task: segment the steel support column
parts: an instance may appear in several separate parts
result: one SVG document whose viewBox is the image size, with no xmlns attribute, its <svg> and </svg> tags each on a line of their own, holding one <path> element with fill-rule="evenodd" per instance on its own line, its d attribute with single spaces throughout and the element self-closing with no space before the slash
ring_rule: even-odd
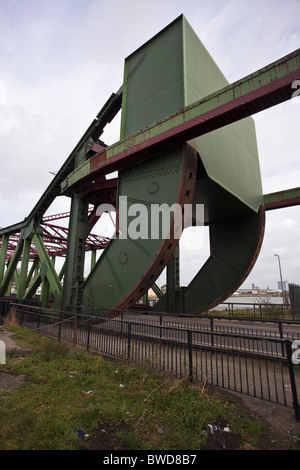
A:
<svg viewBox="0 0 300 470">
<path fill-rule="evenodd" d="M 22 255 L 22 259 L 20 271 L 19 284 L 17 292 L 17 297 L 18 299 L 22 299 L 25 294 L 26 289 L 27 285 L 28 267 L 30 254 L 31 240 L 30 236 L 24 240 Z"/>
<path fill-rule="evenodd" d="M 4 234 L 2 238 L 1 248 L 0 253 L 0 286 L 3 279 L 4 274 L 5 266 L 6 259 L 8 246 L 9 240 L 9 235 L 5 234 Z"/>
<path fill-rule="evenodd" d="M 10 285 L 16 270 L 18 262 L 19 262 L 22 252 L 24 241 L 24 240 L 21 236 L 16 247 L 13 255 L 9 263 L 5 274 L 2 281 L 0 289 L 0 297 L 1 297 L 5 296 Z"/>
<path fill-rule="evenodd" d="M 32 264 L 28 273 L 26 282 L 26 286 L 29 286 L 32 278 L 34 276 L 36 269 L 37 264 L 36 259 Z"/>
<path fill-rule="evenodd" d="M 65 266 L 65 273 L 61 307 L 64 309 L 70 306 L 78 306 L 80 303 L 80 289 L 84 279 L 85 244 L 91 228 L 88 222 L 88 201 L 82 198 L 80 193 L 74 193 L 72 197 L 69 226 L 69 234 L 67 252 Z"/>
<path fill-rule="evenodd" d="M 53 293 L 56 299 L 60 299 L 61 295 L 62 288 L 57 274 L 54 268 L 51 260 L 43 243 L 41 233 L 35 231 L 32 239 L 37 251 L 39 258 L 41 262 L 41 269 L 40 271 L 42 280 L 47 278 L 51 292 Z"/>
<path fill-rule="evenodd" d="M 30 273 L 34 274 L 32 282 L 30 284 L 31 276 L 28 284 L 29 286 L 24 296 L 24 299 L 31 299 L 36 293 L 36 292 L 42 281 L 40 273 L 40 262 L 39 260 L 35 260 L 32 266 L 33 271 L 33 273 L 31 269 Z"/>
<path fill-rule="evenodd" d="M 166 290 L 167 311 L 171 313 L 179 310 L 176 307 L 176 292 L 180 285 L 179 262 L 179 244 L 175 250 L 167 265 L 167 292 Z"/>
<path fill-rule="evenodd" d="M 92 271 L 96 263 L 96 250 L 92 250 L 91 253 L 91 271 Z"/>
</svg>

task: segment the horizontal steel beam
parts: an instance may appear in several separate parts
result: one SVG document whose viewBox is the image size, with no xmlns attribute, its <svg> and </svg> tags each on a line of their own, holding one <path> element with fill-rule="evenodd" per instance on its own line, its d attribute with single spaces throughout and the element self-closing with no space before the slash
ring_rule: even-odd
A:
<svg viewBox="0 0 300 470">
<path fill-rule="evenodd" d="M 291 189 L 277 192 L 271 193 L 264 195 L 264 200 L 265 210 L 271 210 L 283 208 L 290 207 L 297 205 L 300 205 L 300 188 L 295 188 Z"/>
<path fill-rule="evenodd" d="M 292 98 L 295 91 L 292 87 L 295 81 L 300 79 L 300 48 L 294 52 L 232 84 L 227 86 L 203 99 L 192 104 L 131 135 L 107 148 L 86 161 L 72 172 L 61 184 L 62 193 L 66 193 L 69 188 L 98 174 L 103 174 L 118 170 L 148 157 L 154 153 L 169 150 L 185 142 L 276 105 Z"/>
</svg>

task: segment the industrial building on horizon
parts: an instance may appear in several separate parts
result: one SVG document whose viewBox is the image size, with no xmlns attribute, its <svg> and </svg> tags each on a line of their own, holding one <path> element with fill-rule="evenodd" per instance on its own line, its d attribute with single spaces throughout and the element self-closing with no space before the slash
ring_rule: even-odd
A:
<svg viewBox="0 0 300 470">
<path fill-rule="evenodd" d="M 278 288 L 276 289 L 270 289 L 267 285 L 267 288 L 262 288 L 253 284 L 252 284 L 251 288 L 238 288 L 234 295 L 265 295 L 274 296 L 281 295 L 282 291 L 281 282 L 277 282 Z M 289 286 L 288 281 L 284 281 L 282 282 L 283 286 L 283 291 L 287 291 L 289 290 Z"/>
</svg>

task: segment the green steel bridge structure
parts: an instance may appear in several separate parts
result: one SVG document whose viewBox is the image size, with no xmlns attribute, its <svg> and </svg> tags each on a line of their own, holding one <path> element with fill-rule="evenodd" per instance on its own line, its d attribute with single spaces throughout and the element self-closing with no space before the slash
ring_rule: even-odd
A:
<svg viewBox="0 0 300 470">
<path fill-rule="evenodd" d="M 295 93 L 295 86 L 300 85 L 300 49 L 231 84 L 225 78 L 186 19 L 182 14 L 124 60 L 124 83 L 107 101 L 68 157 L 30 213 L 23 221 L 0 230 L 0 297 L 9 296 L 12 282 L 16 284 L 17 298 L 24 301 L 35 298 L 37 290 L 41 289 L 40 301 L 43 307 L 108 316 L 118 316 L 121 310 L 133 308 L 141 298 L 147 301 L 147 293 L 151 286 L 159 297 L 154 308 L 162 311 L 197 314 L 206 311 L 227 299 L 245 280 L 256 262 L 263 241 L 266 211 L 300 204 L 300 187 L 263 195 L 255 129 L 252 115 L 291 99 Z M 203 224 L 210 228 L 210 255 L 188 286 L 180 286 L 179 237 L 185 207 L 190 209 L 189 225 L 198 225 L 197 209 L 203 207 Z M 93 227 L 110 206 L 116 209 L 116 233 L 110 238 L 93 235 Z M 121 110 L 120 140 L 109 147 L 100 139 L 106 125 L 112 121 Z M 161 228 L 153 237 L 154 223 L 148 212 L 154 208 L 180 208 L 178 218 L 173 210 L 167 213 L 167 233 Z M 45 214 L 57 197 L 70 198 L 70 212 L 51 217 Z M 134 237 L 129 228 L 141 228 L 136 209 L 145 207 L 147 236 Z M 167 290 L 164 294 L 155 283 L 165 267 L 167 275 Z M 89 276 L 84 277 L 84 262 L 88 249 L 93 254 Z M 61 270 L 56 272 L 54 261 L 56 256 L 65 258 Z M 68 228 L 53 224 L 55 219 L 68 218 Z M 117 178 L 106 177 L 116 171 Z M 126 200 L 126 214 L 121 202 Z M 100 249 L 101 255 L 96 262 L 96 254 Z"/>
</svg>

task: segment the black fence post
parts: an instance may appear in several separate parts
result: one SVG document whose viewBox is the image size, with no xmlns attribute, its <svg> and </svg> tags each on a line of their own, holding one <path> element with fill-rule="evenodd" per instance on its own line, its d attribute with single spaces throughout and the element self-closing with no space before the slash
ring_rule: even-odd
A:
<svg viewBox="0 0 300 470">
<path fill-rule="evenodd" d="M 121 342 L 123 342 L 123 338 L 124 324 L 124 312 L 122 309 L 121 314 L 121 332 L 120 336 Z"/>
<path fill-rule="evenodd" d="M 193 380 L 193 366 L 192 349 L 192 330 L 187 330 L 188 338 L 188 345 L 189 363 L 189 377 L 191 383 Z"/>
<path fill-rule="evenodd" d="M 39 306 L 38 310 L 38 314 L 37 325 L 37 331 L 39 331 L 40 325 L 40 321 L 41 309 Z"/>
<path fill-rule="evenodd" d="M 292 352 L 291 341 L 289 340 L 285 340 L 288 363 L 290 378 L 291 387 L 293 400 L 293 405 L 295 412 L 295 420 L 300 423 L 300 412 L 298 398 L 297 389 L 295 380 L 294 369 L 292 359 Z"/>
<path fill-rule="evenodd" d="M 279 320 L 278 325 L 279 329 L 280 339 L 284 340 L 283 339 L 283 332 L 282 321 Z M 282 352 L 282 356 L 284 357 L 285 355 L 285 351 L 283 342 L 281 346 Z"/>
<path fill-rule="evenodd" d="M 86 348 L 88 352 L 89 350 L 90 334 L 91 326 L 91 317 L 89 317 L 88 322 L 88 328 L 87 339 L 87 343 Z"/>
<path fill-rule="evenodd" d="M 127 360 L 131 359 L 130 358 L 130 354 L 131 342 L 131 323 L 128 323 L 128 345 L 127 356 Z"/>
<path fill-rule="evenodd" d="M 159 314 L 159 323 L 161 327 L 163 324 L 163 314 L 161 311 Z M 162 337 L 162 328 L 160 328 L 160 340 Z"/>
<path fill-rule="evenodd" d="M 27 312 L 25 307 L 24 309 L 24 306 L 22 306 L 22 310 L 20 313 L 19 306 L 18 304 L 16 307 L 16 309 L 18 321 L 23 328 L 24 322 L 24 318 Z M 18 314 L 20 314 L 20 319 L 18 318 Z"/>
<path fill-rule="evenodd" d="M 211 336 L 211 346 L 214 346 L 214 334 L 213 336 L 214 328 L 214 319 L 212 316 L 210 319 Z"/>
<path fill-rule="evenodd" d="M 60 311 L 59 320 L 59 326 L 58 337 L 58 341 L 62 340 L 61 339 L 61 333 L 62 317 L 63 313 L 64 312 Z"/>
</svg>

